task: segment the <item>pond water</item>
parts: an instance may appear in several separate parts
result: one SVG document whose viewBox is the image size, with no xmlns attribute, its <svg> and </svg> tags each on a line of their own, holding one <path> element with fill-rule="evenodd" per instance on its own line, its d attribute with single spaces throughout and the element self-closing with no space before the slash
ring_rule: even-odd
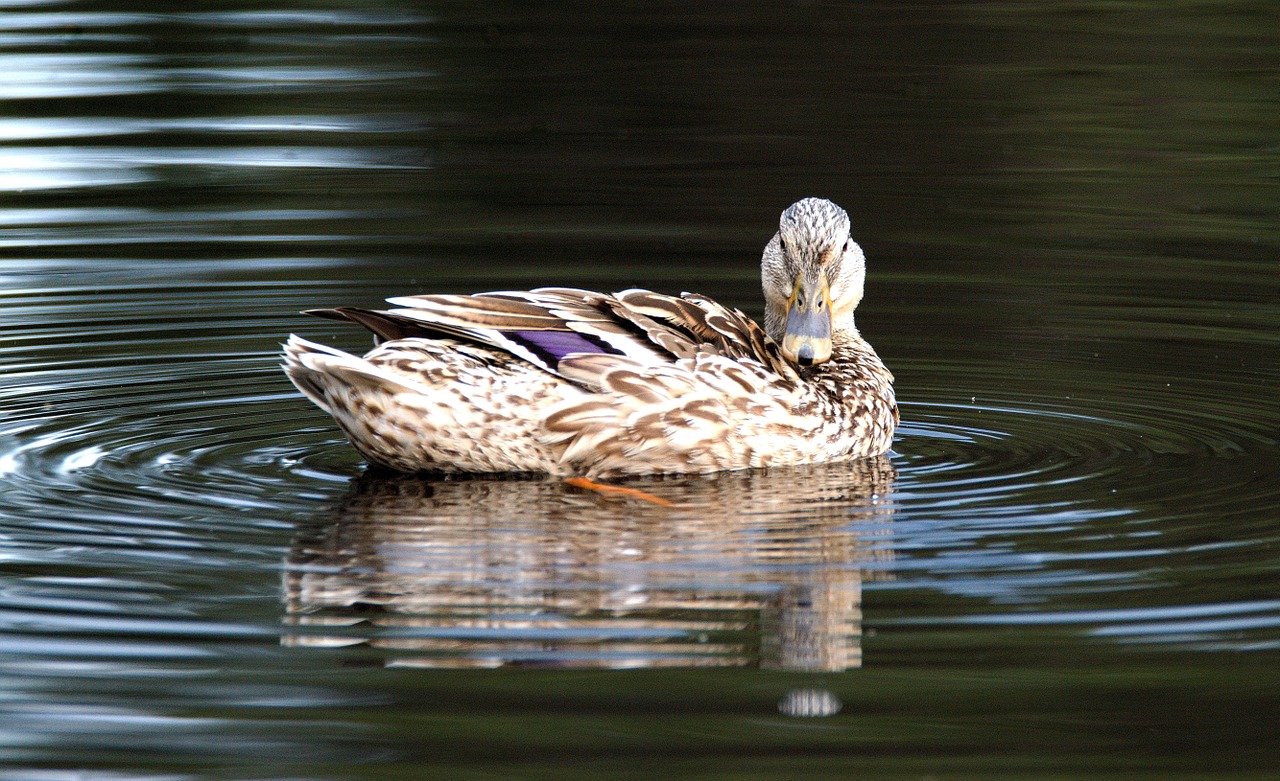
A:
<svg viewBox="0 0 1280 781">
<path fill-rule="evenodd" d="M 1280 765 L 1280 393 L 1280 14 L 1267 2 L 850 5 L 746 3 L 724 11 L 625 2 L 606 11 L 563 3 L 539 10 L 426 3 L 127 4 L 17 1 L 0 16 L 0 576 L 0 776 L 19 779 L 176 778 L 1274 778 Z M 367 336 L 297 311 L 341 304 L 373 306 L 388 295 L 554 285 L 698 291 L 759 314 L 758 255 L 787 203 L 814 194 L 847 207 L 870 266 L 858 325 L 895 373 L 904 424 L 888 457 L 843 466 L 636 481 L 677 509 L 606 500 L 542 479 L 424 479 L 369 475 L 331 422 L 290 387 L 278 367 L 279 343 L 290 333 L 358 350 Z"/>
</svg>

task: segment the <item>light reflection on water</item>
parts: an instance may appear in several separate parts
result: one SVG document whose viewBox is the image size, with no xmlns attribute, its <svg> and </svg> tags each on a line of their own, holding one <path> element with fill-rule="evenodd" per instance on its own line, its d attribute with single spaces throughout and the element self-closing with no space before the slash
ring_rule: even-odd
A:
<svg viewBox="0 0 1280 781">
<path fill-rule="evenodd" d="M 183 132 L 205 134 L 228 133 L 305 133 L 309 135 L 332 133 L 346 134 L 404 132 L 424 129 L 403 117 L 362 116 L 358 117 L 282 115 L 277 117 L 264 116 L 238 117 L 205 116 L 193 118 L 69 117 L 36 119 L 26 118 L 0 118 L 0 141 L 29 141 L 63 139 L 88 139 L 130 135 Z"/>
<path fill-rule="evenodd" d="M 921 775 L 943 765 L 979 776 L 1123 775 L 1139 766 L 1166 778 L 1275 769 L 1277 651 L 1277 343 L 1273 43 L 1262 5 L 1219 17 L 1204 8 L 1058 11 L 988 4 L 929 9 L 925 16 L 848 6 L 740 7 L 732 20 L 634 10 L 614 20 L 440 8 L 116 11 L 45 2 L 0 15 L 0 93 L 11 105 L 0 131 L 0 753 L 33 779 L 69 768 L 188 777 L 253 765 L 297 777 L 367 777 L 379 763 L 581 776 L 582 757 L 618 757 L 614 771 L 665 756 L 724 775 L 787 775 L 813 757 L 816 776 L 847 777 L 849 767 Z M 680 503 L 673 511 L 585 497 L 555 481 L 368 477 L 327 419 L 295 394 L 277 368 L 278 344 L 290 331 L 359 350 L 366 337 L 294 314 L 311 306 L 372 305 L 387 295 L 564 284 L 697 290 L 758 313 L 755 259 L 782 205 L 813 193 L 848 206 L 871 263 L 859 324 L 897 375 L 905 422 L 888 462 L 639 483 Z M 817 731 L 776 716 L 828 716 Z"/>
<path fill-rule="evenodd" d="M 116 149 L 100 150 L 75 147 L 46 147 L 39 150 L 0 150 L 0 166 L 6 171 L 0 178 L 0 191 L 24 191 L 44 189 L 134 184 L 164 179 L 164 168 L 174 167 L 250 169 L 254 168 L 363 169 L 367 170 L 383 168 L 416 169 L 423 168 L 422 153 L 416 150 L 383 149 L 376 152 L 333 148 L 288 146 L 284 147 L 241 147 L 229 150 L 165 148 L 159 149 L 136 148 L 126 151 Z"/>
</svg>

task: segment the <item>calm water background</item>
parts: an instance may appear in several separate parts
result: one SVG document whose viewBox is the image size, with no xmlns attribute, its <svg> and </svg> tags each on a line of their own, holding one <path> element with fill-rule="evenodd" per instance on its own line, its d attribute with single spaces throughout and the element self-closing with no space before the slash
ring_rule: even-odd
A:
<svg viewBox="0 0 1280 781">
<path fill-rule="evenodd" d="M 21 779 L 230 778 L 1274 778 L 1280 775 L 1280 412 L 1280 12 L 1272 2 L 823 4 L 549 6 L 355 3 L 138 4 L 16 1 L 0 12 L 0 777 Z M 277 368 L 278 343 L 290 332 L 357 349 L 365 336 L 296 314 L 302 307 L 375 304 L 386 295 L 563 284 L 699 291 L 759 313 L 758 258 L 783 206 L 811 194 L 846 206 L 870 263 L 859 325 L 897 375 L 904 423 L 890 458 L 846 467 L 640 482 L 682 503 L 675 512 L 595 499 L 547 481 L 386 479 L 368 475 L 326 417 L 294 393 Z"/>
</svg>

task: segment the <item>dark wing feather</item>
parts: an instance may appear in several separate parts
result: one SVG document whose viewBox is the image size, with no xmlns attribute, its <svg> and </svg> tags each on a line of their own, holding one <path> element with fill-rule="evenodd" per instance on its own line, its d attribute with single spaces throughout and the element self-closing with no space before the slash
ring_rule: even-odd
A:
<svg viewBox="0 0 1280 781">
<path fill-rule="evenodd" d="M 438 335 L 438 331 L 434 331 L 415 321 L 396 316 L 389 312 L 370 310 L 352 307 L 340 307 L 336 308 L 304 310 L 303 314 L 311 315 L 328 319 L 355 323 L 372 332 L 376 336 L 378 343 L 412 337 L 428 337 Z"/>
</svg>

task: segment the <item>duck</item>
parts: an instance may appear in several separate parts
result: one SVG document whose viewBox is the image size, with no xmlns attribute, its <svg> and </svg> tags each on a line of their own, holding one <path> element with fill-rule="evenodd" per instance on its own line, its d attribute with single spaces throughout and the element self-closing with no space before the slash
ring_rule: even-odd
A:
<svg viewBox="0 0 1280 781">
<path fill-rule="evenodd" d="M 414 295 L 387 299 L 389 310 L 348 307 L 308 310 L 306 314 L 357 324 L 374 334 L 375 347 L 362 357 L 292 335 L 283 346 L 283 371 L 304 396 L 330 415 L 368 464 L 402 473 L 540 473 L 583 481 L 641 475 L 688 474 L 844 461 L 881 455 L 890 449 L 899 418 L 890 371 L 855 326 L 854 313 L 864 294 L 866 256 L 852 237 L 848 212 L 826 198 L 803 198 L 785 209 L 761 256 L 764 324 L 700 294 L 667 295 L 637 288 L 610 294 L 566 287 L 480 293 Z"/>
</svg>

